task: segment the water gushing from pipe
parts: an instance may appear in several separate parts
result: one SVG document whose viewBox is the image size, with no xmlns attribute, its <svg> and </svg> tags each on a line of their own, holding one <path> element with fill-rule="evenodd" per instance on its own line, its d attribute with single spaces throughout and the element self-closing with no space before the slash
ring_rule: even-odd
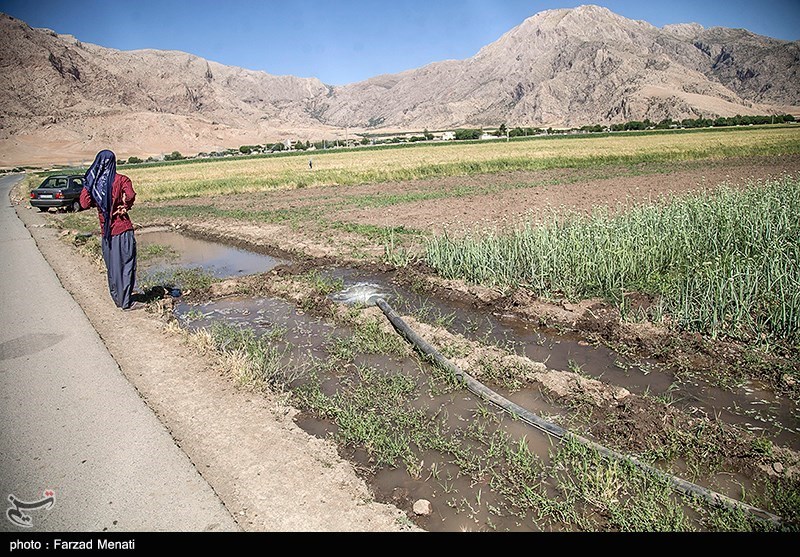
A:
<svg viewBox="0 0 800 557">
<path fill-rule="evenodd" d="M 376 305 L 378 299 L 387 299 L 391 296 L 386 290 L 375 284 L 364 282 L 360 282 L 349 286 L 341 291 L 330 296 L 331 300 L 347 305 L 352 306 L 358 305 L 365 306 L 372 306 Z"/>
</svg>

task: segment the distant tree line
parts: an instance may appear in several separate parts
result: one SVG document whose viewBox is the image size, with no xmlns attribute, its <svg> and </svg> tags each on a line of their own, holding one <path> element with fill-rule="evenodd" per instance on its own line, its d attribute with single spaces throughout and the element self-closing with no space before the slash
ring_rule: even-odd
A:
<svg viewBox="0 0 800 557">
<path fill-rule="evenodd" d="M 566 134 L 578 132 L 593 133 L 648 130 L 706 128 L 790 123 L 797 120 L 790 114 L 775 115 L 743 116 L 675 120 L 667 118 L 655 123 L 648 119 L 640 121 L 636 120 L 604 126 L 599 124 L 583 126 L 579 128 L 562 129 L 531 127 L 515 127 L 509 130 L 504 122 L 492 135 L 498 137 L 506 137 L 511 138 L 542 135 Z M 251 145 L 242 145 L 237 149 L 233 148 L 207 153 L 199 153 L 196 158 L 207 158 L 279 152 L 287 150 L 285 142 Z M 307 141 L 298 141 L 293 144 L 292 150 L 305 151 L 310 149 L 323 150 L 341 146 L 344 147 L 374 144 L 366 135 L 358 139 L 343 141 L 338 139 L 313 142 Z M 481 139 L 485 133 L 482 129 L 467 128 L 454 130 L 454 139 L 460 141 Z M 422 135 L 415 135 L 409 138 L 394 137 L 385 140 L 386 143 L 395 144 L 408 142 L 412 143 L 433 140 L 434 134 L 425 129 Z M 119 160 L 119 165 L 156 162 L 160 159 L 151 156 L 144 160 L 134 155 L 125 160 Z M 183 160 L 187 158 L 177 151 L 162 156 L 164 161 Z"/>
<path fill-rule="evenodd" d="M 459 129 L 455 131 L 454 136 L 456 140 L 476 140 L 481 138 L 483 134 L 482 130 L 478 129 Z"/>
<path fill-rule="evenodd" d="M 789 114 L 784 115 L 754 116 L 746 116 L 738 115 L 731 117 L 719 117 L 715 119 L 706 118 L 686 119 L 678 121 L 668 118 L 655 123 L 647 119 L 643 121 L 632 121 L 622 124 L 614 124 L 610 126 L 610 131 L 623 131 L 657 129 L 685 128 L 689 129 L 694 128 L 719 127 L 742 126 L 786 123 L 795 121 L 795 117 Z"/>
<path fill-rule="evenodd" d="M 590 133 L 648 130 L 675 129 L 681 128 L 688 129 L 695 128 L 722 127 L 775 124 L 794 122 L 796 118 L 790 114 L 770 115 L 746 116 L 738 115 L 731 117 L 705 118 L 674 120 L 667 118 L 656 123 L 648 119 L 641 121 L 632 121 L 605 126 L 599 124 L 583 126 L 579 128 L 562 129 L 521 127 L 516 127 L 508 131 L 504 123 L 492 134 L 498 137 L 520 137 L 525 136 L 563 134 L 579 131 Z M 466 129 L 456 131 L 455 137 L 457 140 L 480 139 L 482 131 Z"/>
</svg>

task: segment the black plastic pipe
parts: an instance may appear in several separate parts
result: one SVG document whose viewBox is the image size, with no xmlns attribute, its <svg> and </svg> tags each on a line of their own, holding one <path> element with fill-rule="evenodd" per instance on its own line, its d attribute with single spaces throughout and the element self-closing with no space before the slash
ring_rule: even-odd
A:
<svg viewBox="0 0 800 557">
<path fill-rule="evenodd" d="M 403 336 L 417 351 L 464 383 L 469 391 L 534 427 L 556 438 L 573 440 L 591 448 L 607 458 L 630 463 L 651 474 L 665 479 L 671 483 L 674 489 L 687 495 L 700 497 L 717 506 L 745 511 L 763 520 L 779 525 L 783 522 L 779 516 L 713 491 L 658 469 L 631 456 L 620 453 L 579 435 L 572 433 L 565 429 L 540 417 L 493 391 L 469 375 L 442 355 L 439 351 L 413 331 L 383 298 L 371 297 L 368 301 L 378 306 L 399 334 Z"/>
</svg>

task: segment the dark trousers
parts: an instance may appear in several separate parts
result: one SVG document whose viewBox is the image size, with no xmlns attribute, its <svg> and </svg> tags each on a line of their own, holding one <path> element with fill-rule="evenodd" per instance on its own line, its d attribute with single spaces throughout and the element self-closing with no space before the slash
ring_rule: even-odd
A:
<svg viewBox="0 0 800 557">
<path fill-rule="evenodd" d="M 108 283 L 111 296 L 117 306 L 127 310 L 131 305 L 131 298 L 135 284 L 136 264 L 136 243 L 133 231 L 128 231 L 111 237 L 109 241 L 101 240 L 103 257 L 107 268 Z"/>
</svg>

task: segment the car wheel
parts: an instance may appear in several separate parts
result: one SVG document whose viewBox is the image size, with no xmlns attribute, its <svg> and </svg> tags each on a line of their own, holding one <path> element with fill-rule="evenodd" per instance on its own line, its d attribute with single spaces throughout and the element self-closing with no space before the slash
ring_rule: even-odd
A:
<svg viewBox="0 0 800 557">
<path fill-rule="evenodd" d="M 72 211 L 77 213 L 78 212 L 81 210 L 81 206 L 79 201 L 77 200 L 75 200 L 72 204 Z"/>
</svg>

